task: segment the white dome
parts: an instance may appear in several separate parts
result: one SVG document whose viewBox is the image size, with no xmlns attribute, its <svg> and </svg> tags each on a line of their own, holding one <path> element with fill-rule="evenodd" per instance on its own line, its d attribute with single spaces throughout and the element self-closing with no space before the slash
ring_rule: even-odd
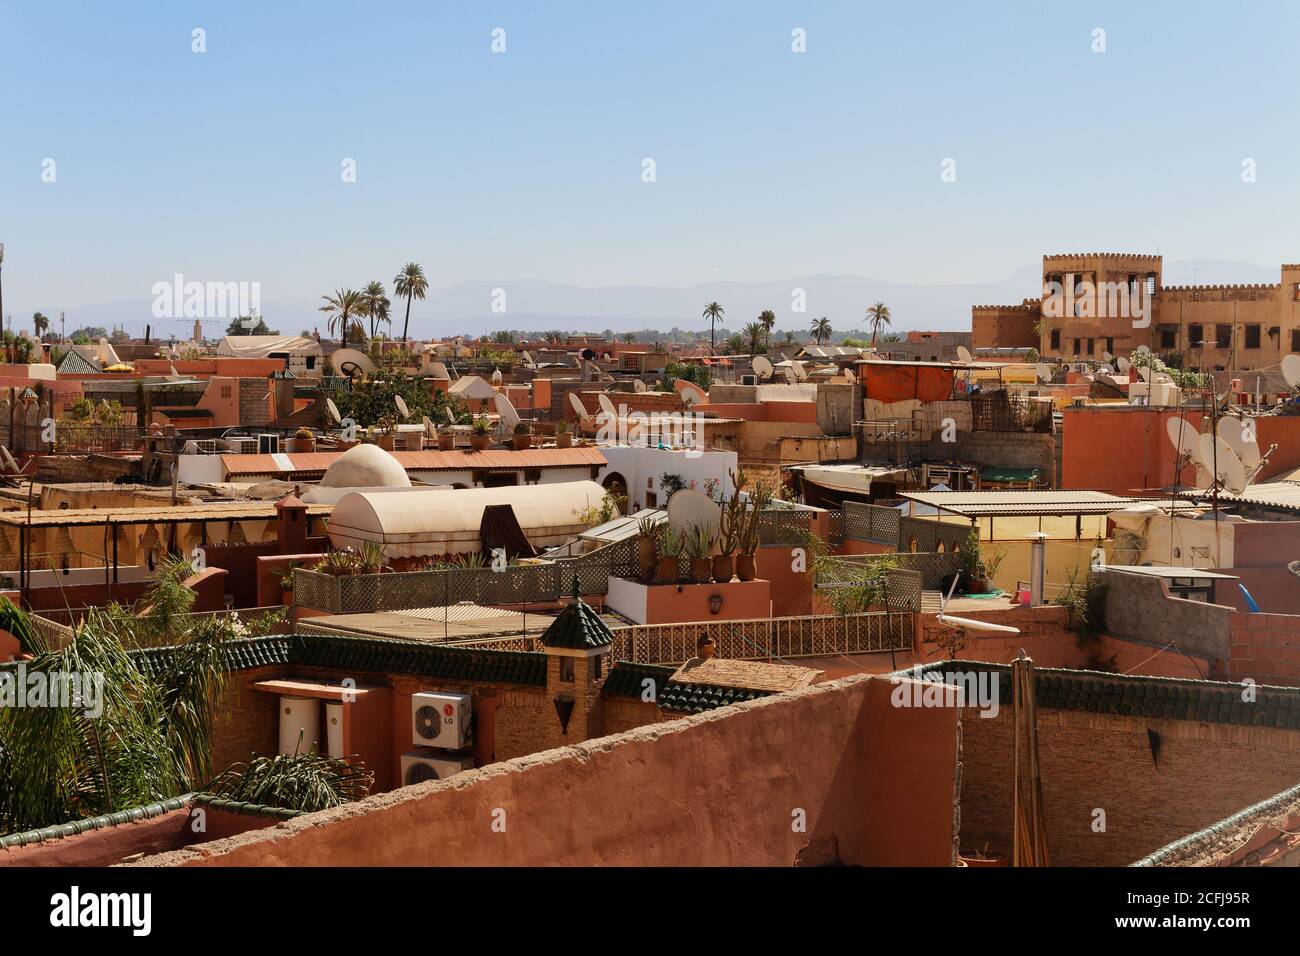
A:
<svg viewBox="0 0 1300 956">
<path fill-rule="evenodd" d="M 321 486 L 335 488 L 382 488 L 411 487 L 411 481 L 405 469 L 393 455 L 374 444 L 360 444 L 341 454 L 326 470 L 320 482 Z"/>
</svg>

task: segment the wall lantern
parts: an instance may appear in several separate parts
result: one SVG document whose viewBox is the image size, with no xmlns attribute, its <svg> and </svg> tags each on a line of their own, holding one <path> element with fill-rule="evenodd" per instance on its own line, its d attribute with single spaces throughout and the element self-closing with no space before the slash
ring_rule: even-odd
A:
<svg viewBox="0 0 1300 956">
<path fill-rule="evenodd" d="M 717 593 L 713 593 L 708 600 L 710 613 L 715 615 L 720 613 L 720 611 L 722 604 L 722 596 Z"/>
</svg>

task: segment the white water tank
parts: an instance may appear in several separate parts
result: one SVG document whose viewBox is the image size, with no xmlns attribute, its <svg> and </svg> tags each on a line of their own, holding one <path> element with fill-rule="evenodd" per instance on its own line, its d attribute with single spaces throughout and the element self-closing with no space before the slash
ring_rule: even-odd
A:
<svg viewBox="0 0 1300 956">
<path fill-rule="evenodd" d="M 321 723 L 321 700 L 314 698 L 286 697 L 280 697 L 280 718 L 279 753 L 287 755 L 307 753 L 314 747 L 319 751 L 319 743 Z"/>
<path fill-rule="evenodd" d="M 343 725 L 343 704 L 339 702 L 326 702 L 325 707 L 327 745 L 329 757 L 344 758 Z"/>
</svg>

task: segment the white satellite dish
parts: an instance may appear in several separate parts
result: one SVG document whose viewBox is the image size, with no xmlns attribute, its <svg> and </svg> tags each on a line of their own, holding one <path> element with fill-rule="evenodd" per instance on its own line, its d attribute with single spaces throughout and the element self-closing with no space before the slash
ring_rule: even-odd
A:
<svg viewBox="0 0 1300 956">
<path fill-rule="evenodd" d="M 436 434 L 436 427 L 432 420 L 427 415 L 422 417 L 422 420 L 425 432 L 428 436 L 432 436 Z"/>
<path fill-rule="evenodd" d="M 940 611 L 937 617 L 938 621 L 946 626 L 962 630 L 973 630 L 996 633 L 1019 634 L 1020 630 L 1014 626 L 996 624 L 985 621 L 949 615 L 945 613 L 946 606 L 951 599 L 961 575 L 960 571 L 954 577 L 946 596 L 940 591 Z"/>
<path fill-rule="evenodd" d="M 720 524 L 720 510 L 718 505 L 702 492 L 692 489 L 682 489 L 677 491 L 669 498 L 666 509 L 670 527 L 679 534 L 688 532 L 695 526 L 704 526 L 716 535 Z"/>
<path fill-rule="evenodd" d="M 1107 363 L 1104 363 L 1099 367 L 1098 371 L 1102 373 L 1109 374 L 1113 374 L 1114 370 L 1111 365 Z"/>
<path fill-rule="evenodd" d="M 706 393 L 693 383 L 682 379 L 676 379 L 673 384 L 676 392 L 687 407 L 691 407 L 697 404 L 707 403 L 708 397 Z"/>
<path fill-rule="evenodd" d="M 605 392 L 598 392 L 597 397 L 602 412 L 608 416 L 616 419 L 619 413 Z"/>
<path fill-rule="evenodd" d="M 1146 354 L 1150 352 L 1150 350 L 1146 345 L 1140 345 L 1134 350 L 1134 354 Z"/>
<path fill-rule="evenodd" d="M 576 392 L 570 391 L 567 395 L 572 408 L 578 417 L 580 419 L 589 417 L 589 413 L 581 400 L 578 396 Z"/>
<path fill-rule="evenodd" d="M 530 366 L 534 365 L 534 359 L 528 351 L 522 351 L 520 354 L 521 363 L 526 366 Z"/>
<path fill-rule="evenodd" d="M 341 423 L 342 417 L 336 404 L 332 398 L 326 397 L 326 405 L 328 413 L 333 422 L 337 423 Z"/>
<path fill-rule="evenodd" d="M 1241 494 L 1246 488 L 1249 482 L 1245 467 L 1235 454 L 1230 454 L 1225 460 L 1221 452 L 1219 466 L 1219 472 L 1225 489 L 1234 494 Z"/>
<path fill-rule="evenodd" d="M 404 399 L 401 395 L 395 395 L 394 400 L 397 410 L 403 419 L 410 418 L 410 411 Z"/>
<path fill-rule="evenodd" d="M 1260 466 L 1261 457 L 1257 443 L 1254 437 L 1254 424 L 1242 419 L 1229 416 L 1220 419 L 1218 425 L 1218 435 L 1233 449 L 1247 473 L 1252 473 Z"/>
<path fill-rule="evenodd" d="M 21 472 L 20 468 L 7 447 L 0 445 L 0 454 L 3 458 L 4 464 L 6 468 L 16 474 Z"/>
<path fill-rule="evenodd" d="M 774 368 L 771 362 L 765 356 L 757 355 L 752 360 L 752 368 L 755 375 L 761 380 L 769 379 L 773 374 Z"/>
<path fill-rule="evenodd" d="M 1212 477 L 1221 483 L 1225 489 L 1233 493 L 1239 493 L 1245 489 L 1247 482 L 1245 469 L 1240 459 L 1230 445 L 1220 437 L 1204 434 L 1199 437 L 1201 461 L 1207 472 L 1213 471 Z"/>
<path fill-rule="evenodd" d="M 646 384 L 639 378 L 633 380 L 633 391 L 636 393 L 642 393 L 646 391 Z"/>
<path fill-rule="evenodd" d="M 1053 370 L 1051 365 L 1047 363 L 1038 363 L 1036 366 L 1036 376 L 1039 382 L 1047 382 L 1051 380 L 1053 374 Z"/>
<path fill-rule="evenodd" d="M 1151 369 L 1147 366 L 1139 367 L 1139 374 L 1143 382 L 1150 384 L 1151 380 Z"/>
<path fill-rule="evenodd" d="M 1291 353 L 1283 357 L 1281 361 L 1281 371 L 1285 380 L 1290 387 L 1295 388 L 1300 386 L 1300 354 Z"/>
<path fill-rule="evenodd" d="M 798 383 L 799 380 L 793 368 L 787 366 L 782 369 L 783 372 L 788 384 L 794 385 Z"/>
<path fill-rule="evenodd" d="M 1116 358 L 1116 367 L 1119 372 L 1123 374 L 1128 372 L 1131 366 L 1130 360 L 1122 356 Z"/>
<path fill-rule="evenodd" d="M 364 375 L 374 374 L 378 369 L 366 354 L 358 349 L 348 348 L 341 348 L 332 353 L 330 357 L 331 366 L 335 372 L 344 377 L 351 377 L 359 374 Z"/>
<path fill-rule="evenodd" d="M 497 413 L 504 433 L 511 434 L 516 425 L 520 424 L 521 419 L 513 405 L 503 393 L 497 393 L 494 400 Z"/>
<path fill-rule="evenodd" d="M 1171 416 L 1166 422 L 1166 428 L 1168 436 L 1180 455 L 1194 463 L 1199 463 L 1201 459 L 1200 435 L 1194 427 L 1183 419 Z"/>
<path fill-rule="evenodd" d="M 965 364 L 971 363 L 973 361 L 973 357 L 969 349 L 961 345 L 956 346 L 957 357 L 958 361 Z"/>
<path fill-rule="evenodd" d="M 444 363 L 434 361 L 430 367 L 432 378 L 436 380 L 450 380 L 450 374 Z"/>
<path fill-rule="evenodd" d="M 799 381 L 807 381 L 808 375 L 804 363 L 801 361 L 792 361 L 791 366 L 794 369 L 796 377 Z"/>
<path fill-rule="evenodd" d="M 1104 350 L 1102 356 L 1103 362 L 1110 364 L 1114 359 L 1114 355 L 1108 350 Z"/>
</svg>

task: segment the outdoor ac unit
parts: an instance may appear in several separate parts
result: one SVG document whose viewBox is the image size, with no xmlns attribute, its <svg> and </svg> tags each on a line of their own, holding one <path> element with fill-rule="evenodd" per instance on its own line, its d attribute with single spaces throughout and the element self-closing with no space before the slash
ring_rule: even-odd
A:
<svg viewBox="0 0 1300 956">
<path fill-rule="evenodd" d="M 420 692 L 412 695 L 411 701 L 413 745 L 451 750 L 459 750 L 471 744 L 471 697 L 467 694 Z"/>
<path fill-rule="evenodd" d="M 741 376 L 741 384 L 745 386 L 755 386 L 758 382 L 757 376 L 753 374 L 746 374 Z"/>
<path fill-rule="evenodd" d="M 259 454 L 278 454 L 280 449 L 279 446 L 280 439 L 278 434 L 259 434 L 257 437 L 257 450 Z"/>
<path fill-rule="evenodd" d="M 239 454 L 253 454 L 257 452 L 258 444 L 258 439 L 250 437 L 234 437 L 226 439 L 232 453 Z"/>
<path fill-rule="evenodd" d="M 187 442 L 187 453 L 189 450 L 189 445 L 194 445 L 194 454 L 205 454 L 209 455 L 217 453 L 217 444 L 215 440 L 209 439 L 203 439 Z"/>
<path fill-rule="evenodd" d="M 474 759 L 469 756 L 459 757 L 442 755 L 435 751 L 418 750 L 404 754 L 401 758 L 401 786 L 408 786 L 430 780 L 442 780 L 466 770 L 474 768 Z"/>
</svg>

